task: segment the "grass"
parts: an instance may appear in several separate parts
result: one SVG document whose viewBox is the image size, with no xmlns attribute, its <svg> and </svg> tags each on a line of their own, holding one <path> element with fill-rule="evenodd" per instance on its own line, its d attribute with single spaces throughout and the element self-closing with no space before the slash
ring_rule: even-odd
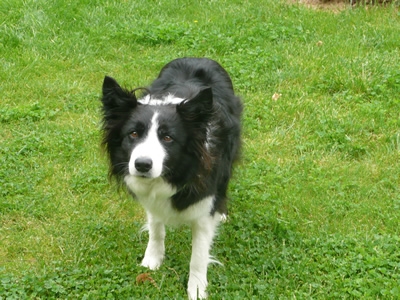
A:
<svg viewBox="0 0 400 300">
<path fill-rule="evenodd" d="M 206 56 L 217 60 L 228 70 L 245 104 L 243 120 L 243 158 L 230 185 L 230 221 L 221 227 L 212 252 L 224 265 L 209 267 L 210 293 L 212 299 L 305 299 L 350 298 L 395 299 L 400 296 L 399 212 L 400 208 L 400 71 L 399 12 L 396 6 L 348 9 L 338 13 L 314 10 L 280 1 L 117 1 L 25 1 L 5 0 L 0 3 L 0 164 L 0 299 L 184 299 L 190 253 L 190 232 L 186 228 L 169 230 L 167 237 L 167 259 L 159 271 L 150 273 L 156 284 L 136 284 L 136 276 L 149 271 L 138 265 L 144 252 L 147 236 L 138 232 L 145 219 L 141 207 L 107 181 L 107 161 L 99 149 L 99 96 L 103 76 L 107 73 L 131 88 L 148 84 L 166 62 L 180 56 Z M 278 99 L 272 99 L 273 93 L 282 94 Z"/>
</svg>

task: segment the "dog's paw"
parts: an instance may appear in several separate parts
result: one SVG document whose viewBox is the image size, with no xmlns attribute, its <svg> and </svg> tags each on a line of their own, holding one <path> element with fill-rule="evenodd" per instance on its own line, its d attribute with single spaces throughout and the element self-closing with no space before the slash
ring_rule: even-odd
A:
<svg viewBox="0 0 400 300">
<path fill-rule="evenodd" d="M 155 270 L 159 268 L 163 262 L 165 250 L 163 242 L 158 242 L 150 241 L 146 249 L 144 257 L 142 261 L 141 265 L 148 268 L 152 270 Z"/>
<path fill-rule="evenodd" d="M 190 274 L 189 280 L 188 283 L 188 288 L 187 290 L 189 299 L 192 300 L 202 299 L 206 299 L 207 297 L 206 289 L 207 285 L 207 279 L 205 278 L 200 278 L 203 276 L 198 276 L 198 274 Z"/>
<path fill-rule="evenodd" d="M 145 255 L 145 256 L 142 261 L 141 265 L 150 269 L 151 270 L 157 270 L 161 265 L 163 261 L 163 255 L 159 256 L 149 255 Z"/>
</svg>

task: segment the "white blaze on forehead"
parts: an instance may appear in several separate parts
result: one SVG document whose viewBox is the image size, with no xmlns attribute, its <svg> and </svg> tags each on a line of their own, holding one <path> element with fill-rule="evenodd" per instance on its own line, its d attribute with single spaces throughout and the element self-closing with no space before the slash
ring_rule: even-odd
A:
<svg viewBox="0 0 400 300">
<path fill-rule="evenodd" d="M 144 140 L 134 148 L 131 154 L 129 165 L 129 172 L 131 175 L 138 176 L 144 175 L 136 170 L 135 165 L 135 161 L 139 158 L 144 158 L 152 160 L 152 167 L 146 175 L 152 178 L 156 178 L 161 176 L 163 169 L 163 165 L 166 154 L 165 150 L 160 141 L 158 137 L 158 130 L 159 126 L 158 121 L 158 113 L 156 112 L 153 116 L 148 130 Z"/>
<path fill-rule="evenodd" d="M 150 96 L 152 95 L 147 95 L 144 97 L 138 100 L 139 103 L 146 105 L 167 105 L 171 104 L 175 105 L 179 104 L 186 99 L 176 97 L 172 94 L 168 94 L 162 99 L 155 99 Z"/>
</svg>

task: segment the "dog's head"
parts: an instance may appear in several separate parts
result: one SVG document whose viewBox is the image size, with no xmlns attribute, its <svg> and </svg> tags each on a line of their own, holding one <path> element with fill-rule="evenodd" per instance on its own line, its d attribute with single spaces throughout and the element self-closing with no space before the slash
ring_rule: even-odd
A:
<svg viewBox="0 0 400 300">
<path fill-rule="evenodd" d="M 123 88 L 112 78 L 106 76 L 103 83 L 102 95 L 103 129 L 103 142 L 110 158 L 110 174 L 119 179 L 129 176 L 134 176 L 146 178 L 157 178 L 161 176 L 177 181 L 181 181 L 188 176 L 195 176 L 202 172 L 207 172 L 211 167 L 211 157 L 207 150 L 207 139 L 209 123 L 213 113 L 213 101 L 211 88 L 200 89 L 191 99 L 181 99 L 169 94 L 160 99 L 153 99 L 150 92 L 138 100 L 135 95 L 135 90 L 131 92 Z"/>
</svg>

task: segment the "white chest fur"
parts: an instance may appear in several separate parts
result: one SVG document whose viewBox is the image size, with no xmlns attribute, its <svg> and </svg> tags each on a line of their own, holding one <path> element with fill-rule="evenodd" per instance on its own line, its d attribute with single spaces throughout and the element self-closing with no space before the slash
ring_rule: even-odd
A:
<svg viewBox="0 0 400 300">
<path fill-rule="evenodd" d="M 183 224 L 188 224 L 202 217 L 210 214 L 213 204 L 214 196 L 209 196 L 181 211 L 176 210 L 172 205 L 171 198 L 177 191 L 176 188 L 169 184 L 159 177 L 154 179 L 144 178 L 128 175 L 125 178 L 125 182 L 130 190 L 135 194 L 138 201 L 154 219 L 168 225 L 177 226 Z"/>
</svg>

